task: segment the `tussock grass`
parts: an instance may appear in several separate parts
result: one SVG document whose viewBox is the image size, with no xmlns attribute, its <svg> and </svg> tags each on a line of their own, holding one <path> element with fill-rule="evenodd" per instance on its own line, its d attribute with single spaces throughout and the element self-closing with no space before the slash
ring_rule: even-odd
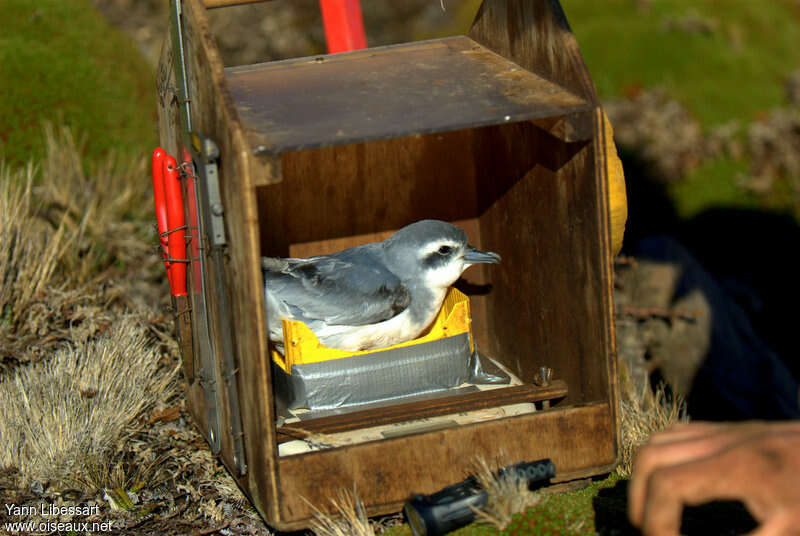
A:
<svg viewBox="0 0 800 536">
<path fill-rule="evenodd" d="M 688 422 L 687 408 L 685 400 L 679 395 L 669 392 L 664 384 L 659 385 L 654 391 L 647 383 L 637 388 L 630 379 L 621 382 L 622 390 L 620 402 L 621 426 L 621 460 L 616 472 L 625 479 L 630 477 L 634 456 L 639 447 L 654 433 L 665 429 L 678 422 Z"/>
<path fill-rule="evenodd" d="M 316 536 L 375 536 L 375 531 L 372 524 L 366 514 L 365 507 L 358 497 L 355 491 L 340 490 L 337 498 L 330 498 L 331 505 L 337 513 L 330 516 L 313 505 L 314 515 L 310 528 Z"/>
<path fill-rule="evenodd" d="M 41 295 L 49 289 L 60 287 L 64 280 L 56 274 L 56 268 L 64 258 L 75 236 L 69 236 L 66 226 L 60 221 L 51 229 L 38 218 L 38 209 L 32 195 L 32 187 L 35 171 L 33 166 L 29 165 L 25 168 L 14 172 L 4 167 L 0 172 L 0 336 L 8 336 L 12 330 L 20 325 Z"/>
<path fill-rule="evenodd" d="M 154 252 L 155 236 L 149 217 L 152 203 L 145 160 L 121 160 L 113 155 L 94 165 L 88 173 L 81 162 L 82 142 L 76 142 L 68 129 L 45 126 L 47 157 L 37 166 L 30 164 L 23 168 L 0 167 L 0 324 L 0 359 L 3 367 L 11 360 L 21 362 L 37 359 L 75 334 L 86 340 L 108 325 L 115 316 L 127 309 L 146 314 L 166 294 L 161 292 L 163 271 Z"/>
<path fill-rule="evenodd" d="M 167 409 L 176 409 L 178 388 L 177 346 L 167 319 L 158 311 L 168 299 L 160 260 L 155 251 L 149 176 L 145 160 L 124 160 L 112 155 L 86 166 L 83 141 L 76 141 L 68 129 L 45 126 L 46 157 L 35 165 L 17 169 L 0 165 L 0 347 L 0 487 L 22 491 L 28 486 L 50 497 L 70 489 L 124 496 L 148 486 L 182 477 L 183 460 L 168 427 L 180 414 L 159 421 Z M 147 508 L 172 508 L 157 502 Z M 209 454 L 207 464 L 216 466 Z"/>
<path fill-rule="evenodd" d="M 5 410 L 0 424 L 0 467 L 15 467 L 29 480 L 59 483 L 74 481 L 79 474 L 96 488 L 112 484 L 109 480 L 126 480 L 112 471 L 98 471 L 97 467 L 106 467 L 131 434 L 130 423 L 158 400 L 170 396 L 178 369 L 164 371 L 159 365 L 157 351 L 140 325 L 132 317 L 123 317 L 101 337 L 61 349 L 51 359 L 20 368 L 0 382 L 0 406 Z"/>
<path fill-rule="evenodd" d="M 483 522 L 494 526 L 499 530 L 505 530 L 512 521 L 515 514 L 519 514 L 531 507 L 539 505 L 543 500 L 542 495 L 529 491 L 527 480 L 519 477 L 516 473 L 509 472 L 502 475 L 497 475 L 497 468 L 493 469 L 487 461 L 481 457 L 476 461 L 475 476 L 482 488 L 487 492 L 488 500 L 485 508 L 476 510 L 476 518 L 479 522 Z"/>
<path fill-rule="evenodd" d="M 84 284 L 112 265 L 125 270 L 150 257 L 157 259 L 152 253 L 152 240 L 148 237 L 149 215 L 152 210 L 146 159 L 123 159 L 113 154 L 94 165 L 88 174 L 81 159 L 86 139 L 76 140 L 68 128 L 55 129 L 45 124 L 46 156 L 42 164 L 41 180 L 35 192 L 42 205 L 41 215 L 52 223 L 59 222 L 76 241 L 69 256 L 65 257 L 65 268 L 76 285 Z"/>
</svg>

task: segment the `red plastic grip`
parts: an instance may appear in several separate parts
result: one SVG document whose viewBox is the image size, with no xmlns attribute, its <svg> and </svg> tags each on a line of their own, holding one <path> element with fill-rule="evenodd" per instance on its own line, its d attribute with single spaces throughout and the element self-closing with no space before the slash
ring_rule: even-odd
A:
<svg viewBox="0 0 800 536">
<path fill-rule="evenodd" d="M 367 48 L 366 39 L 359 0 L 320 0 L 320 4 L 329 54 Z"/>
<path fill-rule="evenodd" d="M 170 264 L 167 259 L 169 255 L 168 250 L 168 242 L 167 238 L 164 234 L 167 229 L 167 214 L 164 185 L 163 166 L 163 161 L 166 153 L 161 147 L 157 147 L 153 152 L 152 157 L 152 175 L 155 209 L 160 245 L 168 278 L 170 282 L 170 289 L 172 286 Z"/>
<path fill-rule="evenodd" d="M 166 201 L 168 234 L 168 250 L 170 258 L 186 260 L 185 228 L 185 219 L 180 180 L 180 170 L 175 159 L 171 155 L 166 155 L 163 160 L 163 169 L 164 189 Z M 170 266 L 171 278 L 170 282 L 172 296 L 187 296 L 186 275 L 186 262 L 172 262 Z"/>
</svg>

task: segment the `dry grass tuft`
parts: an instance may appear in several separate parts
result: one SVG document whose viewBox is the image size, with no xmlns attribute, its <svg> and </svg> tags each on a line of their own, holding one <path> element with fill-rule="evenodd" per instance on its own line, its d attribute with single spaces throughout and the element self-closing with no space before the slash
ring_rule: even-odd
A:
<svg viewBox="0 0 800 536">
<path fill-rule="evenodd" d="M 7 168 L 0 169 L 0 335 L 4 339 L 17 328 L 28 323 L 26 318 L 44 293 L 62 286 L 64 280 L 55 272 L 74 240 L 69 234 L 63 222 L 58 222 L 51 230 L 38 216 L 38 209 L 32 195 L 32 188 L 35 172 L 33 165 L 13 173 Z"/>
<path fill-rule="evenodd" d="M 67 228 L 68 233 L 77 238 L 71 255 L 67 257 L 65 269 L 69 272 L 74 284 L 84 284 L 109 267 L 137 268 L 140 262 L 151 260 L 151 266 L 157 265 L 158 257 L 153 254 L 155 238 L 148 235 L 152 200 L 149 194 L 147 159 L 122 160 L 113 154 L 95 166 L 87 173 L 81 160 L 84 141 L 76 141 L 67 127 L 56 130 L 46 124 L 45 133 L 47 156 L 42 164 L 42 178 L 35 192 L 42 204 L 42 216 L 52 223 L 58 222 Z"/>
<path fill-rule="evenodd" d="M 101 337 L 59 350 L 51 359 L 20 368 L 0 382 L 0 407 L 4 408 L 3 418 L 0 422 L 0 467 L 15 467 L 29 480 L 57 483 L 72 481 L 79 475 L 97 488 L 115 483 L 103 479 L 119 480 L 120 476 L 106 470 L 130 435 L 129 424 L 158 400 L 170 396 L 178 369 L 164 371 L 159 364 L 158 352 L 141 327 L 130 317 L 123 317 Z"/>
<path fill-rule="evenodd" d="M 122 162 L 112 156 L 87 173 L 81 162 L 81 147 L 65 127 L 58 131 L 46 126 L 47 156 L 40 165 L 12 170 L 0 166 L 0 370 L 48 355 L 76 334 L 83 340 L 95 335 L 126 310 L 148 315 L 166 296 L 163 284 L 163 269 L 153 247 L 156 240 L 150 216 L 152 203 L 145 160 Z"/>
<path fill-rule="evenodd" d="M 77 483 L 81 488 L 94 491 L 103 490 L 130 490 L 137 491 L 142 488 L 145 484 L 152 485 L 158 472 L 158 464 L 162 461 L 162 457 L 155 457 L 151 451 L 143 452 L 137 452 L 135 458 L 129 453 L 109 450 L 90 456 L 86 456 L 83 462 L 82 472 L 71 476 L 68 481 Z"/>
<path fill-rule="evenodd" d="M 621 460 L 616 472 L 625 479 L 630 477 L 634 455 L 638 449 L 653 433 L 663 430 L 676 423 L 689 421 L 685 400 L 679 395 L 667 392 L 664 384 L 660 385 L 654 392 L 647 383 L 635 388 L 629 377 L 627 381 L 621 381 L 622 393 L 620 402 L 621 424 Z"/>
<path fill-rule="evenodd" d="M 476 461 L 475 476 L 479 484 L 488 494 L 487 504 L 483 509 L 475 510 L 478 521 L 493 525 L 499 530 L 505 530 L 512 521 L 513 516 L 541 503 L 543 499 L 541 495 L 530 491 L 528 481 L 519 477 L 516 473 L 508 472 L 500 476 L 497 473 L 497 468 L 493 469 L 487 461 L 481 457 Z"/>
<path fill-rule="evenodd" d="M 191 425 L 180 396 L 178 352 L 170 317 L 163 314 L 169 300 L 155 234 L 147 159 L 125 162 L 112 157 L 89 168 L 82 164 L 82 143 L 76 143 L 68 130 L 46 128 L 47 157 L 35 166 L 13 170 L 0 168 L 0 363 L 0 488 L 21 504 L 59 501 L 63 495 L 80 504 L 115 502 L 125 510 L 113 514 L 120 527 L 134 526 L 138 534 L 180 534 L 205 531 L 210 520 L 197 518 L 198 513 L 210 514 L 234 534 L 270 534 L 234 482 Z"/>
<path fill-rule="evenodd" d="M 311 505 L 314 511 L 314 517 L 310 528 L 316 536 L 375 536 L 375 531 L 372 524 L 366 514 L 365 507 L 357 496 L 355 490 L 351 493 L 345 490 L 339 490 L 338 499 L 334 498 L 329 499 L 337 515 L 327 515 L 315 506 Z"/>
</svg>

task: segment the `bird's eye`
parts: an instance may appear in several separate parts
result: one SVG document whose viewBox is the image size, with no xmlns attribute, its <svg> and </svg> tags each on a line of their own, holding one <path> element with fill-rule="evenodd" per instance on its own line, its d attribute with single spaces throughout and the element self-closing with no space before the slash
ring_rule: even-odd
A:
<svg viewBox="0 0 800 536">
<path fill-rule="evenodd" d="M 438 249 L 438 253 L 442 255 L 446 255 L 450 253 L 452 251 L 452 247 L 451 246 L 443 245 Z"/>
</svg>

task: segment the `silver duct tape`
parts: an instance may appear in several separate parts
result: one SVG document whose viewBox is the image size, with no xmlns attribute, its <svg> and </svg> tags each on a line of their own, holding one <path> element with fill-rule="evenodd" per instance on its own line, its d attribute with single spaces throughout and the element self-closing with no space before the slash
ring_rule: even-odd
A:
<svg viewBox="0 0 800 536">
<path fill-rule="evenodd" d="M 502 382 L 502 378 L 482 372 L 479 360 L 470 354 L 468 333 L 397 349 L 378 351 L 369 354 L 315 363 L 292 366 L 292 374 L 288 374 L 276 365 L 273 366 L 275 387 L 279 407 L 291 409 L 304 408 L 311 410 L 325 410 L 398 399 L 421 394 L 449 389 L 473 380 L 479 383 L 491 383 Z"/>
</svg>

